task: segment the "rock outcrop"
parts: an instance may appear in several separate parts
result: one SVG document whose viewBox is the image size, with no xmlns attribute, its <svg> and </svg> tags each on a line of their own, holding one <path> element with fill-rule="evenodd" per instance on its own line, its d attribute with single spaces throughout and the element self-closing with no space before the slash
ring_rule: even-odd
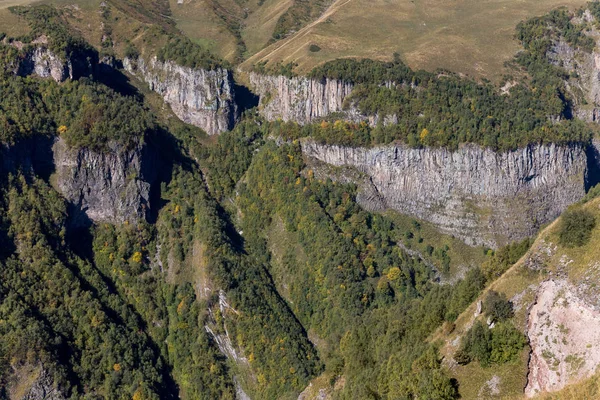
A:
<svg viewBox="0 0 600 400">
<path fill-rule="evenodd" d="M 323 81 L 319 81 L 303 77 L 270 76 L 250 73 L 250 82 L 253 89 L 260 97 L 259 109 L 262 116 L 269 120 L 281 119 L 285 121 L 293 121 L 303 125 L 311 122 L 317 118 L 325 117 L 331 114 L 343 112 L 343 104 L 345 99 L 351 92 L 353 88 L 352 84 L 336 80 L 327 79 Z M 358 116 L 351 112 L 347 112 L 344 119 L 356 119 Z"/>
<path fill-rule="evenodd" d="M 29 400 L 62 400 L 66 398 L 56 386 L 51 372 L 42 365 L 36 365 L 27 364 L 18 366 L 12 366 L 12 372 L 9 376 L 7 388 L 7 394 L 9 399 Z"/>
<path fill-rule="evenodd" d="M 531 349 L 528 379 L 525 393 L 528 398 L 542 392 L 551 392 L 559 390 L 571 383 L 578 382 L 592 375 L 600 364 L 600 352 L 594 350 L 600 345 L 600 313 L 579 296 L 575 287 L 563 279 L 543 281 L 538 290 L 535 302 L 529 314 L 527 333 Z"/>
<path fill-rule="evenodd" d="M 352 167 L 364 175 L 357 199 L 364 208 L 373 211 L 392 209 L 433 223 L 443 232 L 460 238 L 470 245 L 483 245 L 495 248 L 510 241 L 522 239 L 534 234 L 541 225 L 554 219 L 569 205 L 581 199 L 585 194 L 588 175 L 588 150 L 583 146 L 534 145 L 515 151 L 500 153 L 474 145 L 463 145 L 455 151 L 439 148 L 416 149 L 401 145 L 391 145 L 372 148 L 355 148 L 317 144 L 311 140 L 302 142 L 303 153 L 308 157 L 336 167 L 345 166 Z"/>
<path fill-rule="evenodd" d="M 63 139 L 58 139 L 53 146 L 53 153 L 55 172 L 52 182 L 56 188 L 71 204 L 71 219 L 74 226 L 87 226 L 91 221 L 116 223 L 133 222 L 146 217 L 150 207 L 150 196 L 151 186 L 156 179 L 156 155 L 149 147 L 141 144 L 132 149 L 126 149 L 114 143 L 109 145 L 108 151 L 98 152 L 83 148 L 70 148 Z"/>
<path fill-rule="evenodd" d="M 174 113 L 183 121 L 203 129 L 211 136 L 232 129 L 239 116 L 238 107 L 235 101 L 234 86 L 231 71 L 220 68 L 213 70 L 194 69 L 181 66 L 172 61 L 160 62 L 156 56 L 147 61 L 140 57 L 134 60 L 126 58 L 123 62 L 124 69 L 137 76 L 147 83 L 150 89 L 160 94 L 171 107 Z"/>
<path fill-rule="evenodd" d="M 70 57 L 62 57 L 55 53 L 46 46 L 46 39 L 42 37 L 28 45 L 18 42 L 12 44 L 24 53 L 19 58 L 7 64 L 14 74 L 22 76 L 36 75 L 43 78 L 51 78 L 57 82 L 62 82 L 68 79 L 76 79 L 80 77 L 92 75 L 98 63 L 98 54 L 94 50 L 86 48 L 75 49 Z"/>
<path fill-rule="evenodd" d="M 579 49 L 575 49 L 563 39 L 556 41 L 546 55 L 548 60 L 553 64 L 566 70 L 572 77 L 565 82 L 573 100 L 573 114 L 582 120 L 593 122 L 600 122 L 600 53 L 597 46 L 600 41 L 600 33 L 594 24 L 594 18 L 587 9 L 580 18 L 573 19 L 574 24 L 588 24 L 590 29 L 586 29 L 586 34 L 596 40 L 596 48 L 589 53 Z"/>
<path fill-rule="evenodd" d="M 53 79 L 57 82 L 62 82 L 69 78 L 73 78 L 73 65 L 68 59 L 66 62 L 46 48 L 42 47 L 37 47 L 27 53 L 26 57 L 22 59 L 16 71 L 16 74 L 22 76 L 26 76 L 35 74 L 43 78 L 51 77 Z"/>
</svg>

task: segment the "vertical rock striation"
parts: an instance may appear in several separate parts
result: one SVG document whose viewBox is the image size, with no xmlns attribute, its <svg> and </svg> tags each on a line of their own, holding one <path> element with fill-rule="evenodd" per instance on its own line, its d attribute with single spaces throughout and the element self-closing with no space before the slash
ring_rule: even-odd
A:
<svg viewBox="0 0 600 400">
<path fill-rule="evenodd" d="M 220 68 L 213 70 L 194 69 L 181 66 L 172 61 L 161 62 L 155 56 L 147 62 L 141 56 L 137 60 L 125 59 L 123 65 L 127 71 L 138 76 L 148 84 L 150 89 L 160 94 L 171 107 L 174 113 L 183 121 L 201 128 L 211 136 L 232 129 L 239 116 L 239 112 L 234 96 L 234 83 L 230 71 Z"/>
<path fill-rule="evenodd" d="M 364 208 L 371 210 L 392 209 L 430 222 L 439 227 L 442 232 L 457 236 L 470 245 L 484 245 L 495 248 L 510 241 L 522 239 L 535 233 L 541 225 L 554 219 L 569 205 L 581 199 L 585 195 L 588 170 L 588 158 L 585 146 L 532 145 L 515 151 L 500 153 L 474 145 L 464 145 L 455 151 L 439 148 L 416 149 L 401 145 L 393 145 L 371 148 L 355 148 L 317 144 L 313 141 L 303 141 L 302 146 L 303 153 L 307 156 L 334 166 L 351 166 L 365 175 L 375 193 L 368 194 L 368 189 L 361 189 L 357 199 Z"/>
<path fill-rule="evenodd" d="M 156 179 L 156 158 L 149 147 L 141 144 L 132 149 L 126 149 L 119 145 L 112 143 L 107 152 L 98 152 L 83 148 L 70 148 L 63 139 L 58 139 L 54 144 L 53 148 L 55 171 L 53 182 L 57 189 L 72 205 L 71 215 L 74 226 L 86 226 L 90 221 L 120 224 L 127 221 L 133 222 L 146 217 L 149 210 L 151 185 Z"/>
<path fill-rule="evenodd" d="M 322 82 L 304 77 L 289 78 L 284 76 L 270 76 L 251 73 L 250 78 L 251 86 L 260 97 L 260 114 L 268 120 L 281 119 L 285 121 L 293 121 L 303 125 L 311 122 L 316 118 L 325 117 L 333 113 L 339 113 L 343 112 L 344 99 L 350 94 L 353 88 L 352 84 L 336 80 L 327 79 Z M 345 117 L 353 119 L 355 118 L 350 111 Z"/>
</svg>

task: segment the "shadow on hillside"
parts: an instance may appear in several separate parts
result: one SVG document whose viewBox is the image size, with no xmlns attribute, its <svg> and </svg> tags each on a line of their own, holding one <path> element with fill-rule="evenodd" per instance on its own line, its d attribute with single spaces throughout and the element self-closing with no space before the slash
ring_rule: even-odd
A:
<svg viewBox="0 0 600 400">
<path fill-rule="evenodd" d="M 600 183 L 600 153 L 597 147 L 591 144 L 586 147 L 587 169 L 587 175 L 585 178 L 585 192 L 589 191 L 593 187 Z"/>
<path fill-rule="evenodd" d="M 114 90 L 121 95 L 133 97 L 139 100 L 143 100 L 143 96 L 135 86 L 131 84 L 128 76 L 121 71 L 123 67 L 121 60 L 115 60 L 113 66 L 106 64 L 100 63 L 94 76 L 94 79 L 99 82 Z"/>
<path fill-rule="evenodd" d="M 240 115 L 245 111 L 258 106 L 259 102 L 259 97 L 255 94 L 247 87 L 236 83 L 234 86 L 234 90 L 235 100 L 238 106 L 238 111 Z"/>
</svg>

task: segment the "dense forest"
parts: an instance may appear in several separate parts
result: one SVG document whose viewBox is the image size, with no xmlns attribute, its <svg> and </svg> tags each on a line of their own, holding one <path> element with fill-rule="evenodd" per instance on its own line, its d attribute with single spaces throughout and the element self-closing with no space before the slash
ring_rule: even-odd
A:
<svg viewBox="0 0 600 400">
<path fill-rule="evenodd" d="M 495 85 L 483 84 L 443 71 L 432 73 L 421 71 L 413 72 L 397 58 L 392 62 L 344 59 L 327 63 L 311 72 L 313 79 L 336 79 L 355 83 L 355 88 L 345 102 L 347 107 L 355 107 L 363 114 L 380 117 L 380 123 L 375 127 L 353 123 L 332 123 L 335 116 L 303 129 L 299 134 L 313 137 L 320 142 L 360 146 L 389 143 L 397 140 L 412 146 L 439 146 L 455 148 L 462 143 L 475 143 L 498 150 L 511 150 L 532 143 L 555 143 L 588 142 L 596 128 L 572 117 L 571 103 L 564 85 L 564 72 L 547 61 L 545 56 L 550 39 L 538 39 L 534 33 L 536 20 L 519 26 L 519 37 L 526 37 L 531 41 L 523 44 L 526 50 L 517 56 L 516 62 L 530 73 L 531 81 L 515 84 L 507 94 L 502 94 Z M 574 44 L 590 52 L 589 37 L 576 33 L 567 38 Z M 394 116 L 394 124 L 383 125 L 383 116 Z M 553 23 L 559 24 L 562 20 L 557 17 L 558 21 L 540 22 L 544 26 Z M 569 20 L 565 11 L 555 13 Z M 568 25 L 563 29 L 568 34 L 573 25 Z M 541 32 L 540 37 L 547 38 L 546 34 Z"/>
</svg>

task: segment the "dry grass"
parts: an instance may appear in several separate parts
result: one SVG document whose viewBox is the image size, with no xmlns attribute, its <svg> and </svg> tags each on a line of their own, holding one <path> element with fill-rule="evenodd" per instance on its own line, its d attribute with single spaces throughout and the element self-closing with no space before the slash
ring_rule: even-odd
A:
<svg viewBox="0 0 600 400">
<path fill-rule="evenodd" d="M 0 32 L 3 32 L 9 36 L 16 37 L 24 35 L 30 32 L 28 25 L 24 18 L 19 17 L 13 14 L 6 8 L 0 8 Z"/>
<path fill-rule="evenodd" d="M 600 398 L 600 373 L 596 373 L 595 375 L 584 381 L 567 387 L 557 392 L 553 393 L 540 394 L 536 399 L 543 400 L 571 400 L 594 399 Z"/>
<path fill-rule="evenodd" d="M 236 49 L 236 41 L 234 36 L 229 32 L 224 24 L 219 18 L 214 11 L 210 0 L 184 0 L 181 4 L 176 0 L 170 0 L 170 4 L 173 17 L 177 23 L 177 27 L 187 36 L 197 43 L 207 48 L 214 53 L 223 58 L 231 61 L 235 55 Z"/>
<path fill-rule="evenodd" d="M 244 28 L 242 32 L 242 37 L 246 45 L 248 54 L 252 55 L 264 48 L 271 39 L 276 24 L 279 18 L 292 4 L 294 0 L 266 0 L 262 6 L 256 8 L 254 12 L 250 13 L 244 24 Z"/>
<path fill-rule="evenodd" d="M 338 58 L 351 57 L 366 57 L 378 59 L 390 59 L 394 52 L 399 52 L 411 68 L 433 70 L 440 67 L 477 77 L 498 77 L 504 70 L 503 63 L 511 58 L 519 48 L 518 43 L 512 39 L 515 27 L 519 21 L 544 13 L 559 6 L 578 7 L 587 3 L 581 0 L 457 0 L 450 2 L 442 0 L 337 0 L 323 18 L 303 29 L 293 36 L 270 46 L 243 63 L 246 68 L 259 61 L 278 62 L 298 62 L 300 72 L 306 72 L 322 62 Z M 323 49 L 316 53 L 309 52 L 308 47 L 314 43 Z"/>
<path fill-rule="evenodd" d="M 266 46 L 271 38 L 278 19 L 290 6 L 294 0 L 267 0 L 260 4 L 258 0 L 250 0 L 243 2 L 232 0 L 179 0 L 183 2 L 178 4 L 178 0 L 170 0 L 171 8 L 173 15 L 178 27 L 189 37 L 221 57 L 230 61 L 234 59 L 236 52 L 236 40 L 232 32 L 227 29 L 226 25 L 219 17 L 215 11 L 215 7 L 219 7 L 227 17 L 240 22 L 241 26 L 240 34 L 247 48 L 247 55 L 256 53 Z"/>
<path fill-rule="evenodd" d="M 12 6 L 25 5 L 32 4 L 38 1 L 39 0 L 0 0 L 0 9 L 7 8 Z"/>
</svg>

